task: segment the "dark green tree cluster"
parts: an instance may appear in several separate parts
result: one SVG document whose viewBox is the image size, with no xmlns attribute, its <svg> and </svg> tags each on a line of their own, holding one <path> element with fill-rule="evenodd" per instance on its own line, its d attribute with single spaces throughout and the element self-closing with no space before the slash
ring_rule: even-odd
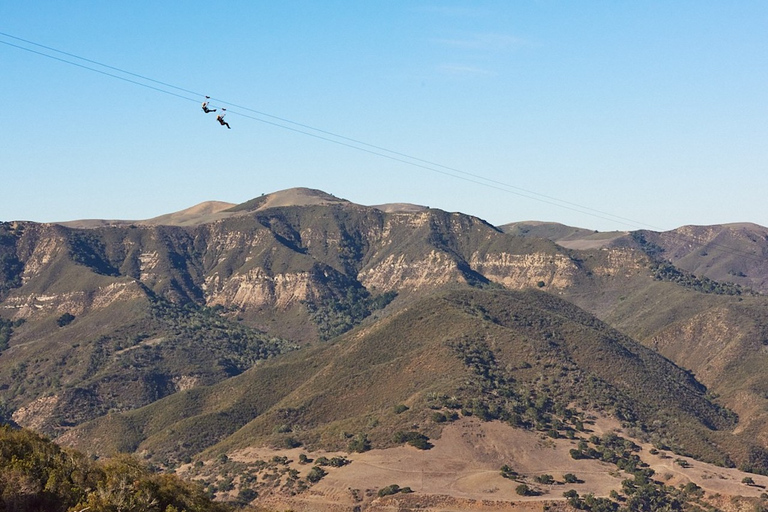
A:
<svg viewBox="0 0 768 512">
<path fill-rule="evenodd" d="M 298 464 L 305 465 L 314 463 L 303 478 L 300 471 L 291 467 L 294 461 L 284 456 L 274 456 L 267 460 L 261 459 L 246 461 L 234 460 L 222 454 L 213 461 L 205 463 L 198 461 L 188 470 L 196 482 L 200 482 L 208 496 L 217 498 L 226 493 L 230 498 L 236 491 L 235 504 L 251 503 L 255 498 L 278 494 L 284 496 L 294 496 L 302 493 L 321 480 L 328 474 L 327 468 L 336 467 L 331 459 L 324 458 L 326 466 L 322 466 L 317 462 L 323 462 L 320 457 L 316 462 L 303 453 L 298 456 Z"/>
<path fill-rule="evenodd" d="M 699 486 L 691 482 L 678 488 L 668 486 L 652 480 L 642 475 L 635 475 L 634 479 L 627 479 L 622 482 L 622 492 L 611 491 L 610 498 L 604 497 L 596 497 L 590 493 L 580 496 L 573 488 L 563 493 L 569 505 L 575 509 L 596 512 L 646 512 L 669 511 L 695 511 L 712 510 L 711 507 L 701 502 L 704 492 Z"/>
<path fill-rule="evenodd" d="M 401 493 L 406 494 L 414 492 L 410 487 L 401 487 L 395 483 L 380 489 L 377 493 L 378 497 L 390 496 L 396 494 Z"/>
<path fill-rule="evenodd" d="M 68 243 L 70 256 L 75 263 L 88 267 L 93 271 L 99 274 L 110 276 L 119 276 L 120 272 L 109 260 L 103 240 L 92 231 L 82 230 L 69 230 Z"/>
<path fill-rule="evenodd" d="M 348 446 L 348 451 L 353 452 L 361 453 L 371 449 L 371 443 L 366 433 L 358 433 L 349 441 Z"/>
<path fill-rule="evenodd" d="M 430 449 L 434 446 L 429 442 L 429 438 L 425 435 L 415 431 L 397 431 L 394 436 L 394 441 L 401 444 L 406 443 L 419 449 L 424 450 Z"/>
<path fill-rule="evenodd" d="M 597 497 L 590 493 L 580 496 L 576 491 L 571 489 L 563 493 L 563 495 L 567 500 L 568 504 L 575 509 L 580 510 L 585 510 L 595 512 L 615 512 L 620 509 L 620 505 L 609 498 Z"/>
<path fill-rule="evenodd" d="M 622 482 L 622 492 L 626 497 L 625 506 L 628 511 L 648 511 L 683 510 L 685 501 L 685 496 L 675 488 L 665 486 L 648 478 L 636 475 L 634 479 L 627 479 Z"/>
<path fill-rule="evenodd" d="M 338 296 L 332 295 L 315 302 L 307 301 L 306 305 L 313 321 L 318 327 L 321 340 L 327 340 L 340 335 L 354 327 L 376 310 L 382 309 L 392 301 L 397 295 L 394 291 L 375 296 L 373 296 L 364 286 L 347 286 L 345 293 Z"/>
<path fill-rule="evenodd" d="M 740 465 L 739 469 L 743 471 L 764 475 L 768 475 L 768 450 L 759 446 L 751 446 L 748 451 L 746 460 Z"/>
<path fill-rule="evenodd" d="M 172 333 L 179 342 L 196 351 L 203 351 L 220 366 L 227 368 L 231 374 L 238 374 L 254 365 L 258 361 L 295 349 L 295 345 L 239 323 L 224 316 L 225 310 L 221 307 L 202 307 L 192 303 L 179 305 L 148 291 L 152 307 L 153 318 L 160 322 L 163 331 Z"/>
<path fill-rule="evenodd" d="M 639 246 L 642 251 L 649 256 L 654 259 L 660 257 L 665 251 L 662 247 L 648 240 L 645 235 L 645 232 L 641 230 L 642 231 L 633 231 L 630 235 L 632 238 Z"/>
<path fill-rule="evenodd" d="M 113 512 L 123 510 L 140 510 L 150 512 L 222 512 L 230 509 L 223 505 L 212 502 L 199 487 L 184 481 L 173 475 L 153 473 L 141 463 L 128 456 L 120 456 L 103 463 L 92 461 L 80 453 L 62 449 L 50 441 L 28 430 L 16 430 L 4 425 L 0 430 L 0 503 L 3 510 L 22 512 L 42 511 L 61 512 L 86 509 L 90 512 Z"/>
<path fill-rule="evenodd" d="M 0 352 L 8 348 L 11 336 L 13 332 L 13 321 L 7 320 L 0 318 Z"/>
<path fill-rule="evenodd" d="M 652 479 L 654 471 L 641 461 L 636 453 L 641 449 L 631 441 L 610 432 L 601 437 L 591 436 L 588 441 L 580 441 L 577 449 L 571 449 L 572 458 L 591 458 L 614 464 L 620 469 L 632 475 L 632 478 L 622 481 L 622 492 L 611 491 L 611 499 L 596 497 L 591 494 L 580 495 L 573 489 L 567 491 L 563 494 L 570 506 L 578 510 L 586 510 L 600 512 L 611 512 L 615 511 L 640 512 L 687 510 L 703 510 L 696 504 L 703 495 L 703 490 L 693 482 L 679 488 L 664 485 Z M 564 479 L 571 481 L 576 477 L 566 479 L 564 474 Z"/>
<path fill-rule="evenodd" d="M 583 420 L 578 413 L 566 406 L 566 401 L 555 400 L 546 391 L 540 392 L 521 382 L 517 382 L 506 369 L 500 367 L 493 352 L 485 341 L 465 338 L 450 343 L 451 347 L 476 376 L 473 389 L 466 388 L 468 396 L 463 403 L 455 403 L 445 405 L 451 408 L 459 407 L 464 416 L 473 415 L 485 421 L 496 420 L 504 421 L 516 427 L 543 431 L 556 438 L 561 436 L 573 438 L 576 431 L 583 428 Z"/>
<path fill-rule="evenodd" d="M 500 472 L 502 477 L 509 479 L 514 480 L 518 478 L 519 474 L 510 467 L 510 466 L 506 464 L 501 467 L 501 468 Z"/>
<path fill-rule="evenodd" d="M 59 327 L 63 327 L 68 325 L 75 320 L 76 317 L 70 313 L 66 312 L 57 318 L 57 324 Z"/>
<path fill-rule="evenodd" d="M 21 286 L 22 282 L 21 277 L 23 271 L 24 265 L 19 259 L 17 254 L 16 243 L 19 235 L 23 228 L 19 229 L 15 228 L 9 223 L 0 223 L 0 298 L 9 290 Z"/>
<path fill-rule="evenodd" d="M 521 496 L 535 496 L 540 494 L 539 492 L 525 484 L 521 482 L 515 489 L 516 493 Z"/>
<path fill-rule="evenodd" d="M 753 291 L 745 288 L 735 283 L 715 281 L 706 277 L 698 277 L 691 273 L 682 270 L 667 261 L 655 262 L 651 267 L 651 272 L 655 279 L 663 281 L 673 282 L 681 286 L 703 293 L 708 293 L 720 295 L 754 295 Z"/>
<path fill-rule="evenodd" d="M 351 463 L 351 461 L 343 456 L 336 456 L 329 459 L 329 458 L 322 456 L 315 459 L 315 464 L 319 466 L 342 467 Z"/>
<path fill-rule="evenodd" d="M 316 483 L 320 481 L 323 477 L 327 475 L 327 472 L 318 465 L 312 467 L 307 476 L 307 480 L 311 483 Z"/>
<path fill-rule="evenodd" d="M 637 453 L 641 448 L 634 443 L 613 433 L 608 433 L 600 437 L 594 435 L 589 437 L 589 442 L 583 440 L 579 441 L 577 448 L 571 449 L 570 454 L 573 459 L 593 459 L 614 464 L 619 468 L 631 474 L 643 474 L 649 477 L 653 474 L 653 470 L 647 468 L 647 464 L 643 463 Z"/>
</svg>

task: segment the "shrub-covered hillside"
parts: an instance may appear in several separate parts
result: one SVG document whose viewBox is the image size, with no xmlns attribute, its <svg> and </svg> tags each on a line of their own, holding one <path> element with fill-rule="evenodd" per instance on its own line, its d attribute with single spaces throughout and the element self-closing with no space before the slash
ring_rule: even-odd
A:
<svg viewBox="0 0 768 512">
<path fill-rule="evenodd" d="M 200 488 L 173 475 L 153 473 L 138 461 L 128 456 L 120 456 L 103 463 L 95 462 L 78 452 L 61 448 L 52 442 L 28 430 L 16 430 L 3 425 L 0 429 L 0 510 L 21 512 L 32 511 L 58 512 L 71 511 L 108 512 L 130 510 L 139 510 L 149 512 L 223 512 L 230 508 L 211 501 Z"/>
</svg>

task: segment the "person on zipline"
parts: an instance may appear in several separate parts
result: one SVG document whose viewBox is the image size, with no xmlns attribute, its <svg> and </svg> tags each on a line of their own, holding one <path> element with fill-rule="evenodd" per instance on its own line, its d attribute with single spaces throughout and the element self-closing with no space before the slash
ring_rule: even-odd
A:
<svg viewBox="0 0 768 512">
<path fill-rule="evenodd" d="M 205 96 L 206 100 L 202 103 L 202 109 L 205 113 L 216 112 L 216 109 L 209 109 L 208 104 L 209 106 L 209 101 L 210 97 L 209 96 Z"/>
<path fill-rule="evenodd" d="M 226 109 L 222 107 L 221 112 L 221 113 L 217 115 L 217 120 L 222 126 L 226 125 L 228 129 L 231 129 L 230 125 L 223 119 L 226 114 Z"/>
</svg>

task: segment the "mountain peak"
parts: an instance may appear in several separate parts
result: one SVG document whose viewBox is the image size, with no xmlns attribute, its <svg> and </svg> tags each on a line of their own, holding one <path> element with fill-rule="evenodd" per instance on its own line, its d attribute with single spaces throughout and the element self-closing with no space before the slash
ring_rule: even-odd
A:
<svg viewBox="0 0 768 512">
<path fill-rule="evenodd" d="M 263 195 L 230 208 L 228 212 L 257 211 L 276 207 L 299 206 L 304 206 L 328 204 L 352 204 L 348 200 L 339 198 L 320 190 L 302 187 L 296 187 Z"/>
</svg>

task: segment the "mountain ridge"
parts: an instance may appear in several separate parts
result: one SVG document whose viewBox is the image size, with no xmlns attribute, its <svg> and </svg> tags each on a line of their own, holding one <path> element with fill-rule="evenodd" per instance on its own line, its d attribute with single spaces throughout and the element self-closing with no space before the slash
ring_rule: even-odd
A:
<svg viewBox="0 0 768 512">
<path fill-rule="evenodd" d="M 561 436 L 577 430 L 563 396 L 584 409 L 610 412 L 635 434 L 660 445 L 720 463 L 768 472 L 768 379 L 762 370 L 768 362 L 768 319 L 766 297 L 752 289 L 684 270 L 683 264 L 713 261 L 712 269 L 735 268 L 736 260 L 712 259 L 719 247 L 739 243 L 727 256 L 760 249 L 763 237 L 753 225 L 743 224 L 696 233 L 701 245 L 667 246 L 663 235 L 648 231 L 603 234 L 566 226 L 531 222 L 499 228 L 471 215 L 409 205 L 364 206 L 312 189 L 291 189 L 234 205 L 207 202 L 151 223 L 102 224 L 88 228 L 26 222 L 0 223 L 0 416 L 95 452 L 136 451 L 169 468 L 187 457 L 203 461 L 256 442 L 268 445 L 298 443 L 314 448 L 349 449 L 352 445 L 392 446 L 396 434 L 440 436 L 441 420 L 463 412 Z M 744 267 L 742 282 L 759 283 L 762 265 Z M 581 250 L 562 246 L 561 241 L 597 243 Z M 636 377 L 644 364 L 653 380 Z M 393 394 L 365 387 L 373 381 Z M 410 413 L 391 412 L 402 404 Z"/>
<path fill-rule="evenodd" d="M 213 222 L 241 214 L 245 211 L 256 211 L 279 207 L 308 206 L 312 205 L 352 203 L 344 199 L 341 199 L 320 190 L 303 187 L 295 187 L 274 192 L 257 197 L 243 203 L 235 203 L 213 200 L 205 201 L 181 210 L 143 220 L 121 220 L 89 219 L 55 222 L 50 224 L 57 224 L 72 228 L 87 229 L 93 229 L 104 227 L 143 225 L 194 226 Z M 369 206 L 387 213 L 408 212 L 424 211 L 428 207 L 406 203 L 389 203 Z"/>
</svg>

